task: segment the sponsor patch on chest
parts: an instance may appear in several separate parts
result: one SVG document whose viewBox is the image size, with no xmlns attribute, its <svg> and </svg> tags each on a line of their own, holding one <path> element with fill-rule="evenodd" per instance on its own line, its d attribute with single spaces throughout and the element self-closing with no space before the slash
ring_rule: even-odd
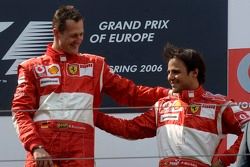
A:
<svg viewBox="0 0 250 167">
<path fill-rule="evenodd" d="M 211 119 L 215 119 L 216 107 L 216 105 L 212 104 L 203 104 L 202 103 L 201 108 L 200 116 L 203 117 Z"/>
<path fill-rule="evenodd" d="M 59 78 L 41 78 L 40 81 L 40 86 L 42 87 L 50 85 L 59 85 L 60 83 L 60 82 Z"/>
<path fill-rule="evenodd" d="M 160 122 L 171 120 L 178 120 L 179 118 L 179 113 L 167 113 L 160 116 Z"/>
<path fill-rule="evenodd" d="M 61 76 L 60 66 L 57 64 L 52 64 L 50 65 L 46 65 L 48 66 L 42 65 L 38 65 L 34 67 L 35 73 L 37 78 L 38 77 L 52 77 Z"/>
<path fill-rule="evenodd" d="M 93 77 L 93 63 L 90 63 L 86 64 L 67 64 L 67 75 L 73 77 L 77 77 L 88 76 Z"/>
</svg>

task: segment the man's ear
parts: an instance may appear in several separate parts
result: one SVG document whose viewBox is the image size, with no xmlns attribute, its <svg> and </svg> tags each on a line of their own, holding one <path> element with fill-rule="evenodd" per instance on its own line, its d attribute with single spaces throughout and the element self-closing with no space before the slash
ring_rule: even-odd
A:
<svg viewBox="0 0 250 167">
<path fill-rule="evenodd" d="M 197 68 L 192 71 L 192 77 L 193 75 L 196 79 L 198 76 L 198 74 L 199 70 Z"/>
<path fill-rule="evenodd" d="M 58 37 L 59 33 L 59 30 L 57 28 L 53 28 L 53 33 L 55 37 Z"/>
</svg>

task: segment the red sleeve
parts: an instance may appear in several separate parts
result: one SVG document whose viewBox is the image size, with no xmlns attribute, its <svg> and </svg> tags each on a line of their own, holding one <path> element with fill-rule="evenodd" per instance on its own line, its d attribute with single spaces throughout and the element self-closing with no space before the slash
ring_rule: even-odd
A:
<svg viewBox="0 0 250 167">
<path fill-rule="evenodd" d="M 229 165 L 234 163 L 236 161 L 237 155 L 238 154 L 241 141 L 242 141 L 243 133 L 239 134 L 236 140 L 232 146 L 228 149 L 224 150 L 224 152 L 220 153 L 215 153 L 219 155 L 214 157 L 215 161 L 219 159 L 222 161 L 225 166 L 229 166 Z"/>
<path fill-rule="evenodd" d="M 121 118 L 117 118 L 103 113 L 98 111 L 95 112 L 95 126 L 96 126 L 101 129 L 114 135 L 122 137 L 128 139 L 139 139 L 153 137 L 156 135 L 156 128 L 155 117 L 155 113 L 153 109 L 150 109 L 150 110 L 130 120 L 126 120 Z"/>
<path fill-rule="evenodd" d="M 18 134 L 18 136 L 23 144 L 25 149 L 30 152 L 34 147 L 38 145 L 42 145 L 38 134 L 33 123 L 33 119 L 34 109 L 36 109 L 38 104 L 37 99 L 38 95 L 36 93 L 36 87 L 34 81 L 34 76 L 32 72 L 23 66 L 19 64 L 18 71 L 18 83 L 14 96 L 12 103 L 12 110 L 14 125 Z"/>
<path fill-rule="evenodd" d="M 225 150 L 222 156 L 219 156 L 219 159 L 227 166 L 236 161 L 237 156 L 242 138 L 243 134 L 242 130 L 243 126 L 249 119 L 249 115 L 238 106 L 234 105 L 230 105 L 225 108 L 225 109 L 222 116 L 222 130 L 224 134 L 234 134 L 238 136 L 237 140 L 234 143 L 229 149 Z"/>
<path fill-rule="evenodd" d="M 110 96 L 120 104 L 124 105 L 135 106 L 151 106 L 159 99 L 168 95 L 168 89 L 161 87 L 153 87 L 155 88 L 139 85 L 141 86 L 137 86 L 134 82 L 119 75 L 112 73 L 108 65 L 104 63 L 103 78 L 103 90 L 106 94 Z"/>
<path fill-rule="evenodd" d="M 237 134 L 235 135 L 241 134 L 242 130 L 241 130 L 246 122 L 250 120 L 250 117 L 247 112 L 243 110 L 238 106 L 230 103 L 225 109 L 222 115 L 222 129 L 224 134 Z"/>
</svg>

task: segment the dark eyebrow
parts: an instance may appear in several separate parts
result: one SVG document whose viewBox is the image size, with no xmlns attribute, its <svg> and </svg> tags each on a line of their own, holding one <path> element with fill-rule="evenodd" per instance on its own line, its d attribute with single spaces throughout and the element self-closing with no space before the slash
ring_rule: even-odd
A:
<svg viewBox="0 0 250 167">
<path fill-rule="evenodd" d="M 181 71 L 178 69 L 172 69 L 174 70 L 167 70 L 168 73 L 170 73 L 170 71 L 174 72 L 172 73 L 177 73 Z"/>
</svg>

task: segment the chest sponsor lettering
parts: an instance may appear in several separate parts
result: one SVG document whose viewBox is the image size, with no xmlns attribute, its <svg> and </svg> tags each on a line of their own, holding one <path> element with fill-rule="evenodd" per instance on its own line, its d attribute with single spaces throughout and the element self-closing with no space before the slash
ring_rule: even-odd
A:
<svg viewBox="0 0 250 167">
<path fill-rule="evenodd" d="M 161 115 L 160 120 L 160 122 L 172 120 L 178 120 L 179 118 L 179 113 L 168 113 Z"/>
<path fill-rule="evenodd" d="M 216 105 L 214 104 L 202 104 L 201 107 L 200 116 L 203 117 L 210 119 L 215 119 L 216 111 Z"/>
<path fill-rule="evenodd" d="M 80 77 L 84 76 L 88 76 L 93 77 L 93 63 L 89 63 L 87 64 L 67 64 L 67 75 L 70 76 Z"/>
<path fill-rule="evenodd" d="M 60 83 L 59 78 L 41 78 L 40 81 L 40 86 L 42 87 L 50 85 L 59 85 Z"/>
</svg>

